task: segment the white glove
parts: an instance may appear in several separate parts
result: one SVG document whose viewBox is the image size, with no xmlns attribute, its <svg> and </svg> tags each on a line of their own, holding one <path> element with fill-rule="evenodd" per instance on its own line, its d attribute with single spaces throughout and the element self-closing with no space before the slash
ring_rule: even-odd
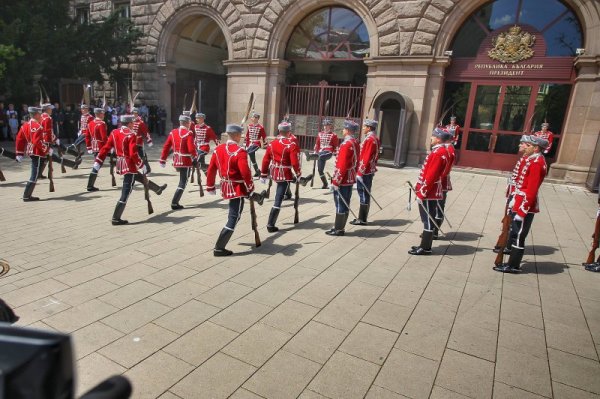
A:
<svg viewBox="0 0 600 399">
<path fill-rule="evenodd" d="M 423 200 L 417 197 L 416 202 L 421 205 L 423 205 Z"/>
<path fill-rule="evenodd" d="M 523 221 L 523 217 L 519 216 L 521 215 L 516 214 L 514 217 L 514 220 L 519 221 Z"/>
<path fill-rule="evenodd" d="M 162 163 L 161 161 L 160 166 L 161 168 L 165 168 L 166 167 L 166 163 Z"/>
<path fill-rule="evenodd" d="M 94 152 L 91 150 L 87 150 L 88 155 L 89 154 L 92 154 Z"/>
<path fill-rule="evenodd" d="M 21 161 L 22 163 L 23 157 L 22 155 L 21 155 L 17 155 L 16 157 L 16 161 L 20 163 Z"/>
<path fill-rule="evenodd" d="M 148 145 L 149 148 L 153 147 L 153 142 L 149 142 Z"/>
<path fill-rule="evenodd" d="M 216 191 L 212 190 L 214 191 L 207 191 L 208 195 L 214 195 L 212 196 L 216 195 Z"/>
<path fill-rule="evenodd" d="M 266 184 L 268 183 L 268 179 L 266 178 L 262 178 L 261 176 L 260 181 L 262 184 Z"/>
<path fill-rule="evenodd" d="M 60 140 L 58 137 L 55 141 L 56 145 L 60 146 Z"/>
<path fill-rule="evenodd" d="M 333 184 L 331 184 L 331 187 L 332 191 L 338 191 L 339 189 L 339 187 L 337 185 Z"/>
<path fill-rule="evenodd" d="M 48 155 L 51 156 L 52 156 L 54 151 L 53 150 L 52 148 L 49 148 Z"/>
<path fill-rule="evenodd" d="M 362 183 L 363 183 L 363 179 L 362 175 L 357 175 L 356 178 L 356 180 Z"/>
<path fill-rule="evenodd" d="M 82 131 L 80 131 L 82 130 L 78 131 L 78 137 L 82 135 Z"/>
<path fill-rule="evenodd" d="M 100 167 L 101 169 L 101 164 L 97 162 L 95 162 L 94 161 L 93 168 L 96 172 L 99 171 Z"/>
<path fill-rule="evenodd" d="M 143 165 L 141 169 L 141 173 L 145 175 L 147 174 L 147 170 L 146 165 Z"/>
</svg>

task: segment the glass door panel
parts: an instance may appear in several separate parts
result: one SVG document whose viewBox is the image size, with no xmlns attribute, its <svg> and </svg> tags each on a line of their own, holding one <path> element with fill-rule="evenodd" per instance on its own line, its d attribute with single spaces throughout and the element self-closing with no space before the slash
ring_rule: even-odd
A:
<svg viewBox="0 0 600 399">
<path fill-rule="evenodd" d="M 492 133 L 477 132 L 471 131 L 468 135 L 466 150 L 472 151 L 489 152 L 489 149 L 492 136 Z"/>
<path fill-rule="evenodd" d="M 506 86 L 506 89 L 502 109 L 499 128 L 500 131 L 509 131 L 522 133 L 525 125 L 525 118 L 530 100 L 532 88 L 531 86 Z"/>
<path fill-rule="evenodd" d="M 520 134 L 498 134 L 495 139 L 496 139 L 493 152 L 500 154 L 517 154 L 520 141 L 522 135 Z"/>
<path fill-rule="evenodd" d="M 500 92 L 501 86 L 495 86 L 479 85 L 476 90 L 476 94 L 473 106 L 470 128 L 474 129 L 489 130 L 493 129 L 500 97 Z"/>
</svg>

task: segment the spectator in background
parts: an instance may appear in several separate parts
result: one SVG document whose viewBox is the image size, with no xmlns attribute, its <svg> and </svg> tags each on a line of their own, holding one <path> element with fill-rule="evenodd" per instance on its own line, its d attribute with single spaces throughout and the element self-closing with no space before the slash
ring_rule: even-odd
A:
<svg viewBox="0 0 600 399">
<path fill-rule="evenodd" d="M 19 114 L 19 119 L 21 122 L 21 124 L 23 124 L 30 120 L 30 116 L 28 110 L 28 105 L 23 103 Z"/>
<path fill-rule="evenodd" d="M 14 108 L 14 104 L 10 103 L 8 106 L 8 111 L 7 109 L 5 113 L 7 122 L 7 135 L 10 139 L 14 140 L 14 137 L 12 131 L 11 123 L 15 123 L 15 122 L 11 122 L 11 119 L 13 119 L 13 115 L 17 124 L 17 131 L 19 126 L 18 121 L 18 114 L 16 110 Z"/>
<path fill-rule="evenodd" d="M 148 122 L 149 128 L 151 132 L 158 133 L 158 128 L 157 124 L 158 120 L 157 112 L 157 108 L 154 104 L 149 107 Z"/>
<path fill-rule="evenodd" d="M 158 112 L 158 117 L 159 123 L 158 132 L 159 136 L 164 136 L 166 131 L 166 124 L 167 114 L 165 109 L 161 106 L 160 105 Z"/>
<path fill-rule="evenodd" d="M 139 115 L 143 118 L 144 122 L 148 123 L 149 114 L 149 110 L 145 102 L 142 102 L 141 106 L 139 108 Z"/>
<path fill-rule="evenodd" d="M 117 111 L 116 107 L 115 109 L 113 109 L 111 116 L 111 120 L 110 124 L 111 128 L 111 131 L 118 128 L 119 117 Z"/>
<path fill-rule="evenodd" d="M 0 138 L 4 140 L 7 140 L 9 136 L 8 127 L 8 120 L 4 106 L 4 102 L 0 102 Z"/>
<path fill-rule="evenodd" d="M 63 122 L 64 130 L 64 135 L 68 140 L 70 145 L 77 136 L 78 125 L 78 118 L 77 114 L 73 109 L 73 105 L 67 105 L 64 114 L 64 124 Z"/>
<path fill-rule="evenodd" d="M 8 126 L 10 133 L 10 140 L 15 141 L 19 128 L 19 123 L 18 114 L 15 112 L 8 114 L 10 115 L 8 121 Z"/>
<path fill-rule="evenodd" d="M 62 139 L 67 137 L 64 131 L 64 123 L 65 115 L 63 110 L 58 102 L 54 102 L 54 109 L 51 116 L 53 120 L 53 127 L 55 135 L 59 138 Z"/>
</svg>

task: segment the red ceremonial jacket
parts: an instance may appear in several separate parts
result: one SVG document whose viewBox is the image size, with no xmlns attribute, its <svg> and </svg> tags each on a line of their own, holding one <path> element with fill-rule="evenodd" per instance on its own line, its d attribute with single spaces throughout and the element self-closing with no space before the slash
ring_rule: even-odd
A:
<svg viewBox="0 0 600 399">
<path fill-rule="evenodd" d="M 86 146 L 88 150 L 92 150 L 94 152 L 99 152 L 100 150 L 105 144 L 107 140 L 107 128 L 106 123 L 101 118 L 96 118 L 88 124 L 89 133 L 86 137 Z"/>
<path fill-rule="evenodd" d="M 445 144 L 446 149 L 448 153 L 448 161 L 442 177 L 442 192 L 452 191 L 452 186 L 450 177 L 450 173 L 454 164 L 456 156 L 454 145 L 450 143 Z"/>
<path fill-rule="evenodd" d="M 294 181 L 293 169 L 296 176 L 301 176 L 301 171 L 299 161 L 299 156 L 300 152 L 297 141 L 285 136 L 279 135 L 268 145 L 262 162 L 261 175 L 265 179 L 270 172 L 271 177 L 275 182 Z"/>
<path fill-rule="evenodd" d="M 314 152 L 318 152 L 325 151 L 333 153 L 337 148 L 339 144 L 339 140 L 337 134 L 333 132 L 328 132 L 322 131 L 318 133 L 317 139 L 315 143 Z"/>
<path fill-rule="evenodd" d="M 457 144 L 459 136 L 460 128 L 461 127 L 457 124 L 453 125 L 452 124 L 448 124 L 447 126 L 446 124 L 445 130 L 446 130 L 453 134 L 452 144 L 455 145 Z"/>
<path fill-rule="evenodd" d="M 35 120 L 31 119 L 23 124 L 18 132 L 16 139 L 16 154 L 19 155 L 38 156 L 43 157 L 47 156 L 50 146 L 44 139 L 44 133 L 42 125 Z"/>
<path fill-rule="evenodd" d="M 422 200 L 438 200 L 443 198 L 442 189 L 442 177 L 448 162 L 448 152 L 446 148 L 443 144 L 435 145 L 424 161 L 415 189 L 417 197 Z"/>
<path fill-rule="evenodd" d="M 89 133 L 89 123 L 95 118 L 89 113 L 85 114 L 82 114 L 80 118 L 80 130 L 81 134 L 88 135 Z"/>
<path fill-rule="evenodd" d="M 172 130 L 164 144 L 160 160 L 161 165 L 165 163 L 172 146 L 173 148 L 173 166 L 176 168 L 189 168 L 193 166 L 193 159 L 197 157 L 197 154 L 194 142 L 194 137 L 192 132 L 184 127 L 180 127 Z"/>
<path fill-rule="evenodd" d="M 248 165 L 247 154 L 245 149 L 232 140 L 229 140 L 225 143 L 221 144 L 214 149 L 207 172 L 207 184 L 206 188 L 209 192 L 215 190 L 215 182 L 217 171 L 221 179 L 220 188 L 223 199 L 232 199 L 247 196 L 254 191 L 254 186 L 251 173 Z"/>
<path fill-rule="evenodd" d="M 365 137 L 360 147 L 360 153 L 358 169 L 358 176 L 373 174 L 377 171 L 376 165 L 379 157 L 380 141 L 374 132 L 369 132 Z"/>
<path fill-rule="evenodd" d="M 245 140 L 246 149 L 247 148 L 252 145 L 261 146 L 260 139 L 262 138 L 263 141 L 266 142 L 266 133 L 264 127 L 260 124 L 248 124 Z"/>
<path fill-rule="evenodd" d="M 342 186 L 353 185 L 356 181 L 356 172 L 358 161 L 359 151 L 359 145 L 356 139 L 352 136 L 346 136 L 339 147 L 338 154 L 336 158 L 336 162 L 334 172 L 332 178 L 332 184 L 336 186 Z"/>
<path fill-rule="evenodd" d="M 121 175 L 130 174 L 137 174 L 144 164 L 138 154 L 135 133 L 124 125 L 120 128 L 112 131 L 106 143 L 101 149 L 96 158 L 96 162 L 102 164 L 108 153 L 114 148 L 117 157 L 116 168 L 117 173 Z"/>
<path fill-rule="evenodd" d="M 136 142 L 139 147 L 143 146 L 143 142 L 145 137 L 147 143 L 152 143 L 152 138 L 149 132 L 148 126 L 139 115 L 134 122 L 133 129 L 132 129 L 136 136 Z"/>
<path fill-rule="evenodd" d="M 514 204 L 511 211 L 524 218 L 527 213 L 535 213 L 539 212 L 538 195 L 538 191 L 546 175 L 547 167 L 543 154 L 539 153 L 534 153 L 525 159 L 522 166 L 521 171 L 516 180 L 516 186 L 514 190 Z"/>
<path fill-rule="evenodd" d="M 527 158 L 526 156 L 522 156 L 517 162 L 512 172 L 510 177 L 508 179 L 508 183 L 506 192 L 506 196 L 507 198 L 511 196 L 514 192 L 516 186 L 516 182 L 519 176 Z"/>
<path fill-rule="evenodd" d="M 217 146 L 219 144 L 219 140 L 214 130 L 209 126 L 204 123 L 201 125 L 195 124 L 194 128 L 196 149 L 205 153 L 208 153 L 210 150 L 210 141 L 214 141 Z"/>
<path fill-rule="evenodd" d="M 42 119 L 41 124 L 43 128 L 44 133 L 43 134 L 44 138 L 44 142 L 47 144 L 51 144 L 55 142 L 56 140 L 56 136 L 54 135 L 53 128 L 53 121 L 51 117 L 51 116 L 46 113 L 42 113 L 41 115 Z"/>
<path fill-rule="evenodd" d="M 548 140 L 549 144 L 547 148 L 542 152 L 546 154 L 551 150 L 553 142 L 554 136 L 554 134 L 550 131 L 549 130 L 544 133 L 541 130 L 534 133 L 533 136 L 540 137 L 544 139 Z"/>
</svg>

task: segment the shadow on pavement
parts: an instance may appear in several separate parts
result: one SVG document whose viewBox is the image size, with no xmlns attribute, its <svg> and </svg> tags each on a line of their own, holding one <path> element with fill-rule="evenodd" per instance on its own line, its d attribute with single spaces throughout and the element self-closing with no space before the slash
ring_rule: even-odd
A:
<svg viewBox="0 0 600 399">
<path fill-rule="evenodd" d="M 308 229 L 322 230 L 324 231 L 329 228 L 333 226 L 333 221 L 324 223 L 317 223 L 317 221 L 328 216 L 329 215 L 320 215 L 303 221 L 301 220 L 296 226 L 292 223 L 286 223 L 287 225 L 294 226 L 287 229 L 283 232 L 288 231 L 295 230 L 310 230 Z"/>
<path fill-rule="evenodd" d="M 469 232 L 465 232 L 457 231 L 459 232 L 455 232 L 453 238 L 452 236 L 452 241 L 477 241 L 480 237 L 481 239 L 482 235 L 478 233 Z"/>
<path fill-rule="evenodd" d="M 129 225 L 137 225 L 149 223 L 161 223 L 165 222 L 173 224 L 180 224 L 199 217 L 198 215 L 178 216 L 172 216 L 170 215 L 176 211 L 172 210 L 165 212 L 152 216 L 147 219 L 136 222 L 130 222 Z"/>
<path fill-rule="evenodd" d="M 400 219 L 382 219 L 378 220 L 368 221 L 368 225 L 374 226 L 389 227 L 400 227 L 410 223 L 411 222 L 410 220 Z"/>
<path fill-rule="evenodd" d="M 534 245 L 533 247 L 527 248 L 526 249 L 525 253 L 528 254 L 535 254 L 536 256 L 549 255 L 554 253 L 558 250 L 557 249 L 553 247 L 541 245 Z"/>
<path fill-rule="evenodd" d="M 445 254 L 447 256 L 471 255 L 477 252 L 482 252 L 485 248 L 478 248 L 474 246 L 465 245 L 459 244 L 450 244 Z M 490 256 L 497 255 L 490 251 Z M 433 248 L 434 254 L 436 253 L 436 247 Z M 490 258 L 490 262 L 492 262 L 494 258 Z M 434 240 L 434 245 L 436 245 Z"/>
<path fill-rule="evenodd" d="M 369 230 L 367 226 L 357 226 L 358 229 L 353 230 L 349 232 L 346 232 L 346 235 L 351 236 L 365 238 L 378 238 L 385 237 L 391 235 L 395 235 L 399 234 L 399 232 L 386 229 L 382 228 L 377 230 Z"/>
<path fill-rule="evenodd" d="M 537 262 L 537 264 L 533 262 L 525 262 L 521 268 L 521 274 L 546 274 L 548 275 L 564 273 L 569 266 L 563 263 L 551 262 Z"/>
<path fill-rule="evenodd" d="M 96 195 L 95 196 L 93 192 L 89 192 L 85 191 L 80 193 L 68 195 L 67 196 L 47 198 L 41 198 L 40 201 L 47 201 L 62 200 L 80 202 L 88 201 L 93 199 L 102 198 L 101 196 Z"/>
</svg>

